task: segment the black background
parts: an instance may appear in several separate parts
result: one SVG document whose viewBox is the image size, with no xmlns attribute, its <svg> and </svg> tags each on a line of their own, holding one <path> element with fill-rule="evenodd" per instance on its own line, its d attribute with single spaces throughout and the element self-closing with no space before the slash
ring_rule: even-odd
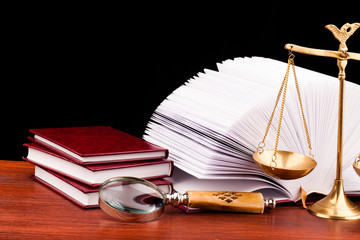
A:
<svg viewBox="0 0 360 240">
<path fill-rule="evenodd" d="M 163 5 L 143 4 L 92 5 L 88 4 L 79 6 L 67 5 L 12 6 L 7 9 L 2 36 L 3 40 L 4 60 L 0 99 L 1 103 L 1 144 L 0 159 L 20 159 L 25 153 L 22 145 L 26 140 L 29 128 L 108 125 L 137 136 L 141 137 L 154 110 L 170 93 L 190 78 L 206 68 L 216 69 L 216 63 L 230 58 L 249 56 L 261 56 L 286 61 L 288 52 L 282 47 L 287 43 L 317 48 L 337 50 L 339 43 L 324 26 L 330 23 L 340 27 L 347 22 L 351 23 L 360 21 L 360 14 L 351 14 L 351 8 L 341 12 L 338 6 L 321 7 L 305 6 L 301 8 L 288 5 L 280 7 L 269 4 L 247 3 L 246 6 L 217 3 L 211 6 L 195 6 L 183 4 Z M 297 65 L 334 76 L 338 75 L 337 60 L 296 54 Z M 360 83 L 360 62 L 350 61 L 347 68 L 347 77 L 349 81 Z M 348 47 L 350 52 L 360 52 L 360 29 L 348 41 Z"/>
</svg>

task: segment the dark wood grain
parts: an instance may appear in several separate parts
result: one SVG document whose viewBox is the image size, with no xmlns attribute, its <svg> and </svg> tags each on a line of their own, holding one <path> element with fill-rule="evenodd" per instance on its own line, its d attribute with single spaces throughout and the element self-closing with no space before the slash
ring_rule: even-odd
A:
<svg viewBox="0 0 360 240">
<path fill-rule="evenodd" d="M 274 210 L 259 214 L 217 213 L 205 213 L 187 214 L 178 209 L 167 205 L 164 215 L 159 220 L 146 223 L 132 223 L 120 222 L 108 216 L 99 209 L 83 210 L 47 188 L 34 181 L 29 177 L 34 171 L 33 165 L 22 161 L 0 161 L 0 239 L 258 239 L 360 239 L 360 220 L 347 221 L 322 219 L 312 216 L 300 206 L 279 206 Z"/>
</svg>

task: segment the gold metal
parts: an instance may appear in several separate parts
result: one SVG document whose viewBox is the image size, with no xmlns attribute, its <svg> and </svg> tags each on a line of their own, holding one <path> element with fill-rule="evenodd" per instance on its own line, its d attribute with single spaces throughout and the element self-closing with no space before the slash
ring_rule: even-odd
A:
<svg viewBox="0 0 360 240">
<path fill-rule="evenodd" d="M 347 56 L 343 56 L 345 55 L 341 52 L 337 51 L 324 50 L 320 49 L 316 49 L 305 47 L 300 46 L 293 44 L 286 44 L 284 48 L 288 50 L 292 49 L 295 53 L 296 52 L 304 54 L 318 56 L 334 58 L 341 59 L 349 59 L 356 60 L 360 61 L 360 54 L 357 53 L 347 52 Z"/>
<path fill-rule="evenodd" d="M 357 174 L 360 176 L 360 153 L 359 152 L 359 156 L 356 158 L 354 164 L 353 162 L 353 167 Z"/>
<path fill-rule="evenodd" d="M 266 173 L 271 176 L 281 179 L 287 180 L 300 178 L 305 176 L 311 172 L 315 168 L 317 164 L 315 160 L 308 156 L 294 152 L 277 150 L 276 166 L 269 165 L 269 161 L 274 155 L 274 150 L 265 150 L 261 153 L 257 152 L 252 155 L 257 165 Z"/>
<path fill-rule="evenodd" d="M 291 50 L 295 52 L 311 55 L 336 58 L 340 60 L 344 60 L 351 59 L 360 61 L 360 54 L 356 53 L 352 53 L 347 51 L 348 49 L 346 43 L 347 39 L 360 27 L 360 23 L 355 23 L 351 24 L 347 23 L 342 26 L 340 30 L 334 25 L 326 25 L 325 28 L 329 29 L 337 40 L 340 42 L 339 51 L 333 51 L 318 49 L 308 48 L 291 44 L 286 44 L 284 49 Z"/>
<path fill-rule="evenodd" d="M 324 198 L 320 200 L 313 205 L 309 206 L 308 211 L 312 214 L 318 217 L 333 219 L 351 220 L 352 219 L 360 219 L 360 209 L 358 205 L 349 200 L 345 194 L 343 184 L 343 180 L 339 180 L 335 179 L 333 187 L 330 193 Z"/>
<path fill-rule="evenodd" d="M 331 31 L 335 38 L 340 42 L 339 51 L 345 53 L 346 53 L 348 49 L 346 45 L 346 42 L 351 35 L 360 27 L 360 23 L 354 23 L 352 24 L 346 23 L 339 29 L 334 25 L 329 24 L 324 27 Z"/>
<path fill-rule="evenodd" d="M 302 47 L 291 44 L 286 44 L 284 48 L 291 49 L 295 52 L 319 56 L 337 58 L 337 64 L 339 68 L 339 95 L 338 128 L 337 158 L 336 177 L 333 188 L 327 196 L 309 207 L 308 210 L 313 215 L 324 218 L 337 219 L 360 219 L 360 207 L 356 204 L 350 201 L 346 196 L 344 190 L 342 177 L 343 147 L 343 122 L 344 100 L 344 84 L 346 75 L 345 73 L 345 69 L 348 59 L 360 60 L 360 54 L 347 52 L 348 49 L 346 45 L 347 39 L 360 27 L 360 23 L 354 23 L 352 24 L 346 23 L 339 29 L 333 25 L 328 25 L 325 27 L 332 32 L 334 36 L 340 43 L 339 50 L 337 51 L 333 51 L 314 49 Z M 353 165 L 359 176 L 359 161 L 356 159 Z"/>
<path fill-rule="evenodd" d="M 302 103 L 298 81 L 296 75 L 294 61 L 295 56 L 290 48 L 289 54 L 288 63 L 285 75 L 276 99 L 275 104 L 266 129 L 263 139 L 258 145 L 257 152 L 252 155 L 257 165 L 266 173 L 274 177 L 287 180 L 300 178 L 310 173 L 315 168 L 317 164 L 311 152 L 312 148 L 305 116 Z M 278 146 L 280 132 L 284 109 L 289 75 L 290 66 L 293 72 L 297 94 L 299 102 L 305 131 L 307 139 L 310 157 L 297 153 L 286 151 L 281 151 L 277 150 Z M 270 128 L 276 108 L 280 99 L 282 94 L 282 100 L 280 110 L 280 114 L 277 131 L 275 146 L 275 150 L 264 150 L 266 137 Z"/>
</svg>

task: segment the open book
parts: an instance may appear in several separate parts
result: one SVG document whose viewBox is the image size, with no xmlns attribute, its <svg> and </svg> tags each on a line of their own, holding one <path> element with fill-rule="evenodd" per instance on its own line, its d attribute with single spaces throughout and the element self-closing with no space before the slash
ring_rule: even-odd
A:
<svg viewBox="0 0 360 240">
<path fill-rule="evenodd" d="M 299 67 L 295 58 L 296 72 L 300 87 L 304 111 L 306 117 L 314 156 L 318 166 L 309 175 L 295 180 L 279 180 L 267 175 L 259 169 L 252 157 L 264 135 L 268 121 L 274 106 L 275 100 L 286 70 L 286 63 L 262 57 L 251 58 L 238 58 L 217 64 L 218 71 L 206 69 L 177 89 L 164 100 L 153 114 L 145 132 L 144 139 L 169 149 L 169 159 L 174 161 L 176 168 L 172 181 L 175 189 L 180 192 L 188 190 L 229 190 L 262 192 L 264 196 L 286 201 L 299 201 L 301 187 L 308 193 L 317 193 L 328 194 L 333 184 L 336 174 L 337 135 L 339 79 Z M 360 179 L 351 166 L 360 150 L 360 86 L 346 81 L 345 86 L 343 169 L 344 188 L 347 194 L 360 194 Z M 308 147 L 295 87 L 293 75 L 290 75 L 283 120 L 280 134 L 278 150 L 286 150 L 308 155 Z M 280 110 L 278 106 L 267 137 L 265 149 L 274 149 Z"/>
</svg>

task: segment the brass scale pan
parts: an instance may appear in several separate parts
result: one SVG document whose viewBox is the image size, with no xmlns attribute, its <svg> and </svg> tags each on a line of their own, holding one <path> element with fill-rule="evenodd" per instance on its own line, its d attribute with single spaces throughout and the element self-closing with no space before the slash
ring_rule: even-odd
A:
<svg viewBox="0 0 360 240">
<path fill-rule="evenodd" d="M 308 156 L 294 152 L 278 150 L 277 155 L 276 166 L 271 166 L 271 159 L 274 154 L 274 150 L 264 150 L 261 154 L 258 152 L 254 153 L 253 157 L 257 165 L 266 173 L 271 176 L 282 179 L 295 179 L 303 177 L 310 173 L 316 166 L 316 161 L 312 158 Z"/>
<path fill-rule="evenodd" d="M 281 179 L 295 179 L 303 177 L 310 173 L 315 168 L 317 164 L 311 153 L 311 144 L 303 108 L 297 79 L 295 71 L 294 58 L 295 57 L 290 49 L 286 73 L 277 96 L 274 108 L 269 121 L 267 127 L 263 140 L 259 143 L 257 151 L 252 155 L 257 165 L 266 173 L 271 176 Z M 299 102 L 309 149 L 309 154 L 311 157 L 301 154 L 289 151 L 277 150 L 278 143 L 285 102 L 290 66 L 292 67 Z M 282 100 L 280 112 L 280 115 L 277 132 L 275 148 L 274 150 L 264 150 L 265 143 L 265 139 L 267 135 L 277 106 L 281 96 L 282 94 Z"/>
</svg>

